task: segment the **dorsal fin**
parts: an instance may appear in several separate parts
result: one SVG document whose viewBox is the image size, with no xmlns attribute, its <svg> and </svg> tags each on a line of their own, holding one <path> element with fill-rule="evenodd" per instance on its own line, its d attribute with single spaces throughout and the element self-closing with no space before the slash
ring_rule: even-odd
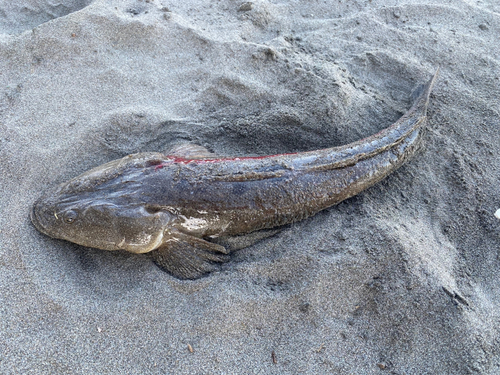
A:
<svg viewBox="0 0 500 375">
<path fill-rule="evenodd" d="M 186 159 L 213 158 L 217 156 L 204 147 L 200 145 L 188 143 L 183 144 L 179 144 L 175 146 L 166 152 L 165 155 L 170 156 L 175 156 Z"/>
</svg>

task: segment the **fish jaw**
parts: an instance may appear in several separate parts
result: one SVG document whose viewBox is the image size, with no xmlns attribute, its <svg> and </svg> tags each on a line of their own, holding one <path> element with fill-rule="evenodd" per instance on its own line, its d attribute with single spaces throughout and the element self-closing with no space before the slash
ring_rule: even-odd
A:
<svg viewBox="0 0 500 375">
<path fill-rule="evenodd" d="M 57 219 L 50 213 L 51 211 L 48 206 L 43 204 L 43 198 L 39 198 L 34 204 L 30 212 L 30 217 L 31 221 L 37 230 L 42 233 L 46 235 L 51 236 L 49 228 L 54 226 L 54 224 Z"/>
<path fill-rule="evenodd" d="M 72 220 L 69 216 L 65 216 L 63 212 L 68 211 L 62 204 L 61 206 L 60 191 L 61 185 L 47 191 L 35 201 L 30 212 L 30 219 L 37 230 L 44 234 L 54 238 L 65 239 L 58 232 L 57 228 L 60 227 L 61 222 Z"/>
</svg>

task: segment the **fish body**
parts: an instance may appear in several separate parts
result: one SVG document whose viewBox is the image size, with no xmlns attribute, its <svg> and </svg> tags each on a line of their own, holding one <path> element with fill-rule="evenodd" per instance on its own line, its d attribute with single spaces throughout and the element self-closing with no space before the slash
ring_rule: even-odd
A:
<svg viewBox="0 0 500 375">
<path fill-rule="evenodd" d="M 395 170 L 414 154 L 420 143 L 421 133 L 426 121 L 426 111 L 430 93 L 437 74 L 422 88 L 420 94 L 409 111 L 393 125 L 370 137 L 344 146 L 305 152 L 254 157 L 217 157 L 200 146 L 184 144 L 165 154 L 152 152 L 133 154 L 95 168 L 47 192 L 34 204 L 31 214 L 32 222 L 38 230 L 52 237 L 71 241 L 81 245 L 107 250 L 124 250 L 135 253 L 151 252 L 155 261 L 161 268 L 182 279 L 194 279 L 216 269 L 217 263 L 226 261 L 229 253 L 223 246 L 210 241 L 215 238 L 233 236 L 282 225 L 304 219 L 357 194 L 376 183 Z"/>
</svg>

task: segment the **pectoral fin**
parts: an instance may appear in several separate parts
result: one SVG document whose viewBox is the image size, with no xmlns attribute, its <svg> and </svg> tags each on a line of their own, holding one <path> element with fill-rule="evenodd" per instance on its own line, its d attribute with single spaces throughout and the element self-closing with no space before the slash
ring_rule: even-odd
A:
<svg viewBox="0 0 500 375">
<path fill-rule="evenodd" d="M 224 247 L 204 240 L 199 238 L 179 233 L 168 238 L 158 249 L 151 252 L 154 262 L 162 269 L 168 272 L 179 279 L 195 279 L 218 269 L 217 263 L 226 262 L 229 258 L 228 252 Z"/>
</svg>

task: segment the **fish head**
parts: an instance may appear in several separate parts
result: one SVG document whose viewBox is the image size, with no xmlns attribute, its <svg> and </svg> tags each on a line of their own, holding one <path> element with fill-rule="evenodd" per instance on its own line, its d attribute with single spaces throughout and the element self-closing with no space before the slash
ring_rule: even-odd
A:
<svg viewBox="0 0 500 375">
<path fill-rule="evenodd" d="M 151 208 L 136 199 L 132 183 L 140 184 L 139 180 L 129 176 L 130 184 L 124 182 L 123 173 L 117 173 L 115 169 L 111 175 L 109 165 L 104 165 L 81 175 L 48 191 L 34 203 L 31 212 L 31 220 L 36 228 L 41 232 L 51 237 L 65 240 L 85 246 L 107 250 L 125 250 L 135 253 L 142 253 L 152 251 L 161 244 L 164 233 L 175 216 L 169 212 L 156 208 Z"/>
</svg>

